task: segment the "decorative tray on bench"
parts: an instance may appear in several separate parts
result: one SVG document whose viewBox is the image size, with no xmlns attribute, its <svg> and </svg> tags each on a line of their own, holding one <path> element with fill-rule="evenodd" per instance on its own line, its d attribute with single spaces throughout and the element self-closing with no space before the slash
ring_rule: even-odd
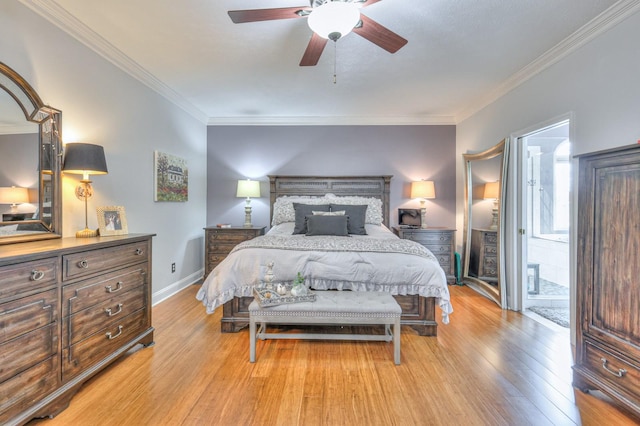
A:
<svg viewBox="0 0 640 426">
<path fill-rule="evenodd" d="M 275 290 L 263 288 L 254 288 L 253 292 L 256 301 L 263 307 L 276 306 L 276 305 L 297 303 L 304 302 L 314 302 L 316 299 L 316 295 L 310 291 L 305 295 L 292 296 L 289 288 L 285 295 L 278 294 Z"/>
</svg>

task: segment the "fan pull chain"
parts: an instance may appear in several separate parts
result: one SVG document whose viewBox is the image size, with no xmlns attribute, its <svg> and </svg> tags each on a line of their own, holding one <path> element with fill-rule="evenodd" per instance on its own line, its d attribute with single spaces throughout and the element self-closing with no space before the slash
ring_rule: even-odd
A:
<svg viewBox="0 0 640 426">
<path fill-rule="evenodd" d="M 336 73 L 337 63 L 337 42 L 334 41 L 334 66 L 333 81 L 334 85 L 336 84 L 337 80 L 337 75 L 336 77 L 337 71 Z"/>
</svg>

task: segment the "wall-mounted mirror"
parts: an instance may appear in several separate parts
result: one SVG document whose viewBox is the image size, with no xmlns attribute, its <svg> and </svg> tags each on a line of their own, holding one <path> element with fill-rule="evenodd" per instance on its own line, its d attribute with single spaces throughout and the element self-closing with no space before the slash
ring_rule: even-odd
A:
<svg viewBox="0 0 640 426">
<path fill-rule="evenodd" d="M 501 306 L 506 306 L 506 295 L 502 280 L 503 261 L 504 201 L 504 185 L 506 174 L 507 140 L 504 140 L 484 152 L 463 154 L 465 166 L 465 182 L 464 195 L 465 199 L 463 281 L 467 285 L 494 301 Z"/>
<path fill-rule="evenodd" d="M 0 94 L 0 244 L 4 244 L 61 237 L 61 195 L 60 162 L 62 150 L 61 145 L 61 111 L 45 105 L 31 86 L 14 70 L 0 62 Z"/>
</svg>

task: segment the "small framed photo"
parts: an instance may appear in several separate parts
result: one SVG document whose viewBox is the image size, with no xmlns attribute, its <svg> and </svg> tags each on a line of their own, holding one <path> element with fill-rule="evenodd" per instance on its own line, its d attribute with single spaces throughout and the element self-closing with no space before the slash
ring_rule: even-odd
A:
<svg viewBox="0 0 640 426">
<path fill-rule="evenodd" d="M 404 227 L 417 228 L 421 228 L 421 213 L 420 209 L 407 209 L 399 208 L 398 211 L 398 218 L 399 226 Z"/>
<path fill-rule="evenodd" d="M 128 233 L 127 223 L 124 206 L 106 206 L 106 207 L 97 207 L 97 216 L 99 228 L 99 233 L 101 236 L 124 235 Z"/>
</svg>

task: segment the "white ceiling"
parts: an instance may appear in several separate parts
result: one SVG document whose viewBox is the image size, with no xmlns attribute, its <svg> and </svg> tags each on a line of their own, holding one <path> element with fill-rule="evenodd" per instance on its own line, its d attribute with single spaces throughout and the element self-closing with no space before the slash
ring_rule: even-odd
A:
<svg viewBox="0 0 640 426">
<path fill-rule="evenodd" d="M 335 44 L 337 83 L 333 83 L 334 53 L 332 42 L 328 43 L 316 67 L 302 67 L 298 65 L 311 35 L 305 18 L 238 24 L 231 23 L 227 10 L 306 6 L 309 0 L 20 0 L 25 4 L 203 121 L 215 124 L 455 124 L 616 23 L 630 11 L 632 1 L 590 0 L 383 0 L 362 9 L 362 13 L 408 40 L 408 44 L 392 55 L 353 32 Z"/>
</svg>

